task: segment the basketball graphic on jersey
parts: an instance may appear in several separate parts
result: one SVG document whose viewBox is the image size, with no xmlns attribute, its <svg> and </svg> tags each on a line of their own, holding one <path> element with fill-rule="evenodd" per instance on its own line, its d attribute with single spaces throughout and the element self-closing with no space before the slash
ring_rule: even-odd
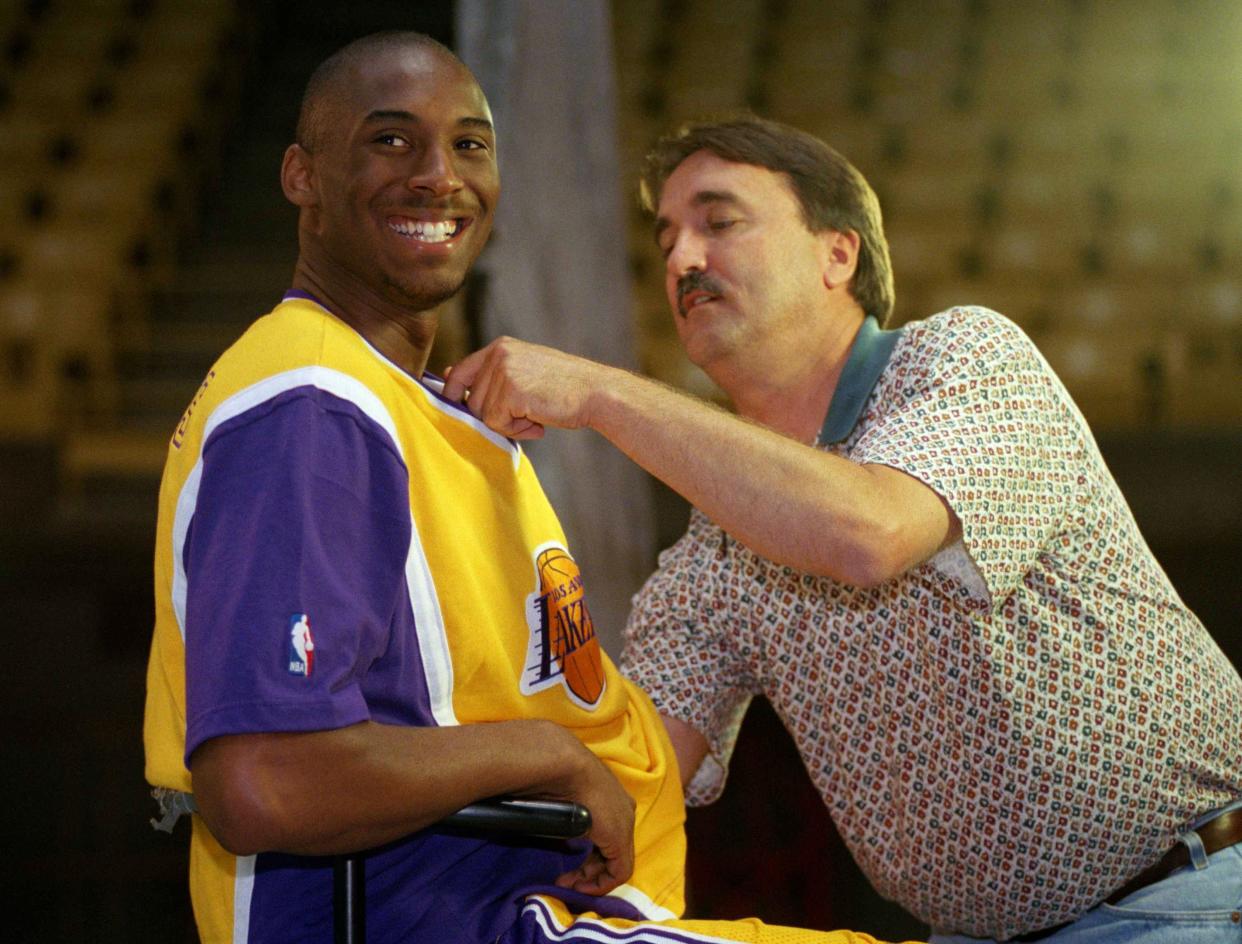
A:
<svg viewBox="0 0 1242 944">
<path fill-rule="evenodd" d="M 605 688 L 605 683 L 601 652 L 594 625 L 586 605 L 581 574 L 576 563 L 562 545 L 551 543 L 538 546 L 534 552 L 535 590 L 527 598 L 527 619 L 530 635 L 521 682 L 521 692 L 529 695 L 561 683 L 571 699 L 581 707 L 591 709 L 598 705 Z"/>
</svg>

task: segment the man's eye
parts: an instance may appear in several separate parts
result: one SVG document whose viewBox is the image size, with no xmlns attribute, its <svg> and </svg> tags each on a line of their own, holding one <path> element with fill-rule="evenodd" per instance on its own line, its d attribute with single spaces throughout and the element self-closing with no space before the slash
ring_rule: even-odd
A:
<svg viewBox="0 0 1242 944">
<path fill-rule="evenodd" d="M 488 145 L 483 141 L 476 139 L 462 139 L 455 144 L 457 148 L 463 150 L 482 150 L 487 149 Z"/>
<path fill-rule="evenodd" d="M 713 231 L 719 231 L 727 229 L 738 221 L 734 219 L 710 220 L 707 227 Z"/>
<path fill-rule="evenodd" d="M 407 147 L 409 142 L 401 135 L 394 133 L 387 133 L 378 136 L 375 140 L 379 143 L 390 146 L 399 147 Z"/>
</svg>

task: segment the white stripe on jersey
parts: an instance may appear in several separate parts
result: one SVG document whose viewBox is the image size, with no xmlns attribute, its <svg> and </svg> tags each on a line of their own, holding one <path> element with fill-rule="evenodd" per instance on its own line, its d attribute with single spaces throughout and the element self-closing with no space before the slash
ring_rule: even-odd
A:
<svg viewBox="0 0 1242 944">
<path fill-rule="evenodd" d="M 646 918 L 652 920 L 670 920 L 678 917 L 674 912 L 655 903 L 641 890 L 628 884 L 622 884 L 609 892 L 608 896 L 622 899 L 638 910 Z"/>
<path fill-rule="evenodd" d="M 733 939 L 690 931 L 679 927 L 640 923 L 627 927 L 608 923 L 607 919 L 576 916 L 567 924 L 562 924 L 559 918 L 539 896 L 530 897 L 522 910 L 523 914 L 532 916 L 547 940 L 553 942 L 599 942 L 603 944 L 616 944 L 621 941 L 630 944 L 726 944 Z"/>
<path fill-rule="evenodd" d="M 521 456 L 521 449 L 517 443 L 493 431 L 464 407 L 455 407 L 445 402 L 434 394 L 443 392 L 443 381 L 430 377 L 424 377 L 417 386 L 429 403 L 444 414 L 470 426 L 494 444 L 510 453 L 514 470 L 519 467 Z"/>
<path fill-rule="evenodd" d="M 236 857 L 236 870 L 234 884 L 233 940 L 233 944 L 249 944 L 249 923 L 254 881 L 255 855 L 240 857 Z"/>
</svg>

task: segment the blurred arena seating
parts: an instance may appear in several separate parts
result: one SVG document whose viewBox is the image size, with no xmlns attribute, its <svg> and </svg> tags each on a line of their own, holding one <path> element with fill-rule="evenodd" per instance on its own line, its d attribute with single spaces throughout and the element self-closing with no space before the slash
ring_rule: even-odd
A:
<svg viewBox="0 0 1242 944">
<path fill-rule="evenodd" d="M 60 455 L 62 476 L 70 493 L 89 476 L 145 474 L 162 459 L 162 443 L 125 422 L 120 368 L 125 358 L 149 342 L 148 303 L 152 290 L 171 282 L 179 241 L 194 219 L 200 183 L 218 155 L 222 121 L 231 116 L 237 89 L 237 19 L 231 0 L 80 0 L 7 2 L 0 17 L 3 60 L 0 64 L 0 284 L 0 437 L 53 442 Z"/>
<path fill-rule="evenodd" d="M 1242 175 L 1242 107 L 1233 78 L 1242 55 L 1242 13 L 1236 5 L 1207 2 L 1056 0 L 1036 5 L 978 0 L 614 0 L 624 182 L 629 196 L 643 151 L 657 135 L 685 119 L 746 109 L 804 127 L 831 142 L 862 169 L 881 195 L 896 267 L 899 323 L 957 303 L 985 304 L 1011 316 L 1035 338 L 1098 431 L 1242 428 Z M 153 296 L 179 310 L 197 278 L 223 293 L 233 282 L 269 284 L 272 269 L 237 257 L 191 271 L 175 268 L 183 235 L 195 224 L 204 175 L 216 173 L 224 127 L 236 112 L 247 20 L 231 0 L 6 0 L 0 13 L 0 161 L 0 437 L 52 441 L 69 498 L 99 480 L 156 475 L 165 437 L 191 387 L 134 367 L 170 349 L 217 350 L 225 334 L 203 319 L 170 325 L 150 318 Z M 631 198 L 630 250 L 641 361 L 653 375 L 699 394 L 718 394 L 681 353 L 667 311 L 648 223 Z"/>
<path fill-rule="evenodd" d="M 897 279 L 897 324 L 957 304 L 986 304 L 1013 318 L 1033 336 L 1099 432 L 1242 427 L 1242 163 L 1242 101 L 1235 76 L 1242 57 L 1242 7 L 1210 2 L 1058 0 L 1037 4 L 980 0 L 618 0 L 615 4 L 624 155 L 631 180 L 645 144 L 682 120 L 743 109 L 796 125 L 825 138 L 861 169 L 882 197 Z M 631 244 L 646 367 L 670 383 L 710 394 L 707 380 L 680 357 L 663 298 L 649 224 L 634 207 Z"/>
</svg>

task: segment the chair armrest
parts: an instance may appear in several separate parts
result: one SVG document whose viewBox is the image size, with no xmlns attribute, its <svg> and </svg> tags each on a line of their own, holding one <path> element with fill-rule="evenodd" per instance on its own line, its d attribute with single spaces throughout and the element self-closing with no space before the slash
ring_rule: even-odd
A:
<svg viewBox="0 0 1242 944">
<path fill-rule="evenodd" d="M 456 829 L 482 833 L 502 833 L 544 838 L 577 838 L 585 835 L 591 827 L 591 813 L 583 806 L 576 803 L 535 799 L 502 798 L 479 801 L 469 805 L 443 819 L 440 825 Z"/>
</svg>

